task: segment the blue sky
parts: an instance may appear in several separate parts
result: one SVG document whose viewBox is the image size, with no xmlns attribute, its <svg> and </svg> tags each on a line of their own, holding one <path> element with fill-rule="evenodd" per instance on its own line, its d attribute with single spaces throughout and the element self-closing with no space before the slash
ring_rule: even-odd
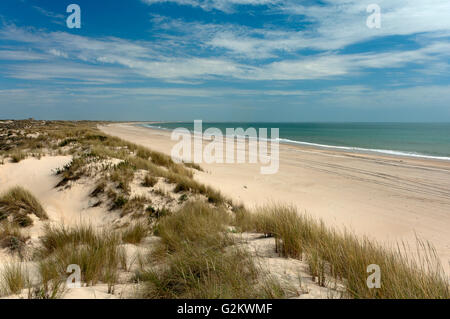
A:
<svg viewBox="0 0 450 319">
<path fill-rule="evenodd" d="M 321 1 L 241 0 L 1 0 L 0 5 L 0 118 L 142 120 L 285 121 L 450 121 L 450 0 L 325 0 Z M 81 29 L 68 29 L 66 7 L 74 2 L 81 7 Z M 374 3 L 381 7 L 381 28 L 370 28 L 365 24 L 368 17 L 367 6 Z"/>
</svg>

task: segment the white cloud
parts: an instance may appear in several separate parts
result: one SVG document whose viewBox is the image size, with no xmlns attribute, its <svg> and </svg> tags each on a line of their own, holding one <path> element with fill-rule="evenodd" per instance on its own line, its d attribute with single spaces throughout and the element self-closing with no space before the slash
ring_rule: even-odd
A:
<svg viewBox="0 0 450 319">
<path fill-rule="evenodd" d="M 408 35 L 426 32 L 440 32 L 450 30 L 450 19 L 447 18 L 450 11 L 450 2 L 446 0 L 433 0 L 429 1 L 415 0 L 398 0 L 394 1 L 388 0 L 348 0 L 344 1 L 336 0 L 325 0 L 325 5 L 314 5 L 310 6 L 302 5 L 297 2 L 289 2 L 282 8 L 282 12 L 292 15 L 299 15 L 306 16 L 308 20 L 314 23 L 315 29 L 314 35 L 311 39 L 311 47 L 328 50 L 342 48 L 350 44 L 368 40 L 377 37 L 395 35 Z M 371 14 L 366 12 L 368 5 L 374 3 L 381 7 L 381 29 L 371 29 L 366 26 L 366 19 Z"/>
<path fill-rule="evenodd" d="M 34 52 L 33 51 L 19 50 L 0 50 L 0 60 L 7 60 L 26 61 L 30 61 L 43 60 L 47 58 L 47 56 L 43 54 Z"/>
<path fill-rule="evenodd" d="M 214 9 L 229 13 L 233 12 L 235 6 L 242 5 L 250 5 L 252 6 L 269 5 L 278 3 L 282 0 L 141 0 L 145 3 L 151 5 L 157 3 L 162 3 L 169 2 L 176 3 L 179 5 L 185 5 L 200 8 L 207 11 Z"/>
<path fill-rule="evenodd" d="M 59 57 L 68 58 L 68 54 L 64 52 L 57 49 L 51 49 L 50 48 L 49 53 L 57 57 Z"/>
<path fill-rule="evenodd" d="M 447 15 L 450 10 L 450 2 L 446 0 L 423 1 L 419 0 L 400 0 L 394 1 L 380 0 L 375 2 L 381 7 L 381 16 L 382 26 L 379 30 L 367 28 L 366 21 L 370 13 L 366 12 L 366 7 L 374 1 L 370 0 L 359 1 L 353 0 L 343 1 L 329 0 L 323 5 L 305 5 L 297 1 L 285 1 L 276 7 L 276 11 L 293 18 L 299 17 L 298 31 L 269 28 L 269 29 L 242 28 L 231 27 L 211 30 L 214 34 L 206 42 L 213 47 L 225 49 L 237 56 L 243 56 L 254 59 L 263 59 L 277 56 L 280 52 L 289 53 L 305 49 L 321 50 L 325 51 L 342 49 L 349 45 L 370 40 L 379 37 L 397 35 L 408 35 L 421 34 L 422 38 L 432 38 L 450 36 L 450 20 Z M 302 30 L 306 20 L 309 24 L 308 30 Z"/>
<path fill-rule="evenodd" d="M 103 70 L 106 66 L 120 67 L 118 74 L 125 75 L 129 77 L 144 77 L 171 81 L 178 80 L 206 80 L 212 77 L 219 77 L 233 79 L 258 80 L 296 80 L 319 79 L 341 76 L 363 71 L 367 68 L 399 68 L 411 63 L 422 65 L 442 64 L 443 59 L 447 59 L 450 51 L 450 44 L 442 42 L 432 43 L 416 50 L 383 52 L 379 53 L 339 54 L 332 52 L 275 61 L 255 65 L 246 61 L 238 62 L 229 57 L 175 57 L 167 56 L 167 47 L 163 46 L 158 47 L 151 43 L 128 41 L 116 38 L 106 38 L 96 39 L 74 35 L 62 32 L 47 33 L 40 31 L 33 31 L 12 27 L 0 30 L 0 37 L 26 43 L 32 46 L 34 50 L 41 50 L 54 56 L 67 59 L 74 57 L 77 62 L 88 62 L 95 65 L 84 66 L 79 70 Z M 48 70 L 44 67 L 29 64 L 13 68 L 9 76 L 25 79 L 62 78 L 75 78 L 83 75 L 75 69 L 70 68 L 65 71 L 55 67 Z M 108 70 L 106 74 L 110 77 L 115 71 Z M 112 76 L 116 82 L 119 76 Z"/>
<path fill-rule="evenodd" d="M 369 69 L 402 68 L 410 64 L 423 74 L 439 74 L 439 70 L 447 70 L 450 45 L 441 38 L 449 34 L 450 22 L 446 13 L 450 11 L 450 2 L 441 0 L 426 2 L 416 0 L 378 1 L 382 9 L 382 28 L 378 30 L 369 29 L 364 23 L 368 13 L 364 10 L 370 1 L 342 0 L 326 0 L 326 5 L 305 5 L 301 2 L 262 0 L 212 0 L 208 1 L 190 0 L 176 0 L 177 2 L 195 6 L 211 6 L 215 8 L 243 4 L 259 5 L 278 3 L 274 12 L 280 12 L 292 17 L 301 16 L 313 25 L 306 31 L 296 31 L 273 27 L 253 28 L 228 24 L 203 24 L 154 16 L 152 20 L 156 29 L 169 32 L 159 34 L 161 41 L 131 41 L 113 37 L 95 38 L 76 35 L 64 32 L 50 32 L 7 25 L 0 29 L 0 39 L 17 42 L 33 50 L 28 52 L 17 49 L 17 57 L 11 50 L 0 51 L 0 59 L 31 60 L 51 56 L 43 66 L 51 66 L 54 57 L 67 60 L 69 67 L 65 72 L 58 63 L 48 70 L 38 65 L 28 64 L 10 67 L 5 72 L 7 76 L 24 79 L 75 79 L 80 76 L 79 81 L 120 81 L 119 76 L 136 80 L 144 78 L 158 79 L 168 82 L 195 82 L 213 79 L 238 80 L 295 80 L 328 79 L 358 74 Z M 418 49 L 392 49 L 353 54 L 343 54 L 338 50 L 355 43 L 386 35 L 410 35 L 420 33 L 417 37 Z M 304 49 L 320 50 L 318 54 L 301 55 Z M 88 69 L 99 70 L 99 76 L 89 73 Z M 79 72 L 70 66 L 76 63 L 80 66 Z M 166 0 L 146 0 L 147 4 Z M 179 36 L 170 31 L 180 32 Z"/>
<path fill-rule="evenodd" d="M 301 55 L 304 50 L 317 50 L 321 52 L 337 51 L 354 44 L 368 41 L 385 36 L 415 36 L 418 45 L 427 45 L 431 42 L 446 41 L 445 37 L 450 37 L 450 20 L 447 16 L 450 11 L 450 2 L 441 0 L 427 2 L 419 1 L 378 1 L 382 10 L 382 29 L 369 29 L 366 24 L 366 20 L 369 14 L 366 9 L 371 0 L 362 1 L 328 1 L 326 5 L 311 5 L 307 6 L 297 2 L 286 1 L 281 3 L 274 12 L 285 14 L 287 20 L 299 19 L 297 31 L 290 21 L 288 29 L 278 26 L 269 25 L 263 28 L 252 28 L 241 25 L 223 24 L 207 24 L 177 20 L 172 20 L 159 16 L 153 18 L 154 26 L 164 31 L 174 31 L 181 33 L 179 37 L 170 36 L 171 44 L 199 43 L 198 48 L 210 48 L 214 50 L 220 50 L 222 54 L 238 60 L 255 60 L 276 59 L 287 55 L 296 56 Z M 307 29 L 304 28 L 305 20 L 309 23 Z M 390 47 L 384 47 L 384 51 L 389 51 Z"/>
<path fill-rule="evenodd" d="M 102 67 L 90 66 L 74 63 L 49 63 L 26 63 L 18 65 L 13 65 L 3 69 L 1 72 L 11 78 L 27 80 L 70 80 L 78 82 L 101 84 L 121 83 L 124 79 L 124 75 L 115 70 Z"/>
<path fill-rule="evenodd" d="M 49 17 L 62 20 L 65 19 L 65 16 L 61 14 L 58 14 L 40 7 L 38 6 L 32 6 L 32 8 L 33 8 L 42 14 L 48 17 Z"/>
</svg>

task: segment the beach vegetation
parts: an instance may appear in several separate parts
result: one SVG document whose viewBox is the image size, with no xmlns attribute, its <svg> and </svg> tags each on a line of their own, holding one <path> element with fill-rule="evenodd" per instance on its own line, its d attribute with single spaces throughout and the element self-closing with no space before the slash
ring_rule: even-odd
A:
<svg viewBox="0 0 450 319">
<path fill-rule="evenodd" d="M 149 174 L 146 174 L 144 177 L 142 184 L 142 186 L 147 187 L 152 187 L 156 185 L 159 179 Z"/>
<path fill-rule="evenodd" d="M 177 213 L 161 218 L 155 230 L 155 234 L 161 238 L 159 246 L 153 253 L 152 258 L 165 259 L 165 267 L 158 270 L 152 268 L 142 269 L 136 275 L 139 281 L 143 282 L 143 286 L 139 296 L 146 298 L 281 298 L 286 296 L 283 287 L 274 279 L 264 277 L 260 268 L 255 263 L 250 254 L 234 245 L 234 240 L 226 234 L 225 227 L 230 217 L 224 210 L 215 208 L 203 202 L 188 202 Z"/>
<path fill-rule="evenodd" d="M 37 199 L 27 190 L 22 187 L 17 186 L 11 188 L 4 193 L 0 197 L 0 219 L 4 218 L 8 216 L 12 216 L 18 221 L 22 220 L 23 224 L 26 224 L 30 222 L 29 220 L 25 220 L 19 216 L 33 214 L 41 219 L 49 219 L 44 209 L 38 199 Z"/>
<path fill-rule="evenodd" d="M 10 154 L 11 160 L 14 163 L 18 163 L 24 159 L 26 158 L 26 154 L 23 152 L 19 151 L 15 151 Z"/>
<path fill-rule="evenodd" d="M 28 286 L 30 281 L 28 272 L 26 268 L 22 262 L 9 262 L 0 267 L 0 295 L 6 295 L 19 294 Z"/>
<path fill-rule="evenodd" d="M 385 247 L 373 240 L 366 237 L 357 236 L 347 231 L 340 231 L 328 227 L 321 221 L 297 212 L 295 207 L 283 205 L 272 205 L 259 208 L 253 213 L 240 210 L 235 217 L 235 223 L 243 229 L 264 233 L 268 236 L 273 236 L 276 243 L 276 250 L 281 256 L 306 260 L 309 266 L 312 278 L 320 285 L 325 285 L 326 281 L 344 281 L 347 295 L 352 298 L 367 298 L 400 299 L 407 298 L 446 299 L 450 297 L 449 281 L 441 265 L 434 249 L 430 244 L 417 239 L 417 254 L 411 255 L 411 250 L 404 244 L 391 249 Z M 382 272 L 382 283 L 380 288 L 370 289 L 367 284 L 367 267 L 373 264 L 378 265 Z"/>
<path fill-rule="evenodd" d="M 29 237 L 23 234 L 19 226 L 14 223 L 11 223 L 5 220 L 0 223 L 0 248 L 6 248 L 13 252 L 21 253 Z"/>
<path fill-rule="evenodd" d="M 148 224 L 142 221 L 136 221 L 130 225 L 122 231 L 122 241 L 126 243 L 133 244 L 140 244 L 143 240 L 149 233 L 150 229 Z"/>
<path fill-rule="evenodd" d="M 66 269 L 68 265 L 74 264 L 79 265 L 81 269 L 82 281 L 89 285 L 94 285 L 100 281 L 112 285 L 118 281 L 119 269 L 126 269 L 126 254 L 124 249 L 121 245 L 121 237 L 119 233 L 108 229 L 96 230 L 90 225 L 80 225 L 71 227 L 59 226 L 46 226 L 44 235 L 40 240 L 41 247 L 37 254 L 40 261 L 39 268 L 42 279 L 45 277 L 44 284 L 53 281 L 59 282 L 63 278 L 67 278 Z"/>
</svg>

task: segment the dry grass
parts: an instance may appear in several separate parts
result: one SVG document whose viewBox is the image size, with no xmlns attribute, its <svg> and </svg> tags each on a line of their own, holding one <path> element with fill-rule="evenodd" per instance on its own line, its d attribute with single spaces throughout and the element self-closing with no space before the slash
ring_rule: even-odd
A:
<svg viewBox="0 0 450 319">
<path fill-rule="evenodd" d="M 176 193 L 183 192 L 187 192 L 198 193 L 203 195 L 207 198 L 209 202 L 218 205 L 223 204 L 230 201 L 222 196 L 220 192 L 210 187 L 200 183 L 189 177 L 182 175 L 171 173 L 167 174 L 167 182 L 176 184 L 174 191 Z"/>
<path fill-rule="evenodd" d="M 191 168 L 202 172 L 204 171 L 201 167 L 201 166 L 195 163 L 184 163 L 185 166 Z"/>
<path fill-rule="evenodd" d="M 303 227 L 295 209 L 287 206 L 280 206 L 275 209 L 271 207 L 267 207 L 259 211 L 253 220 L 255 226 L 255 230 L 264 234 L 275 237 L 277 251 L 282 257 L 300 258 L 302 257 L 303 247 L 301 240 Z"/>
<path fill-rule="evenodd" d="M 260 268 L 254 262 L 252 258 L 248 253 L 233 246 L 234 242 L 225 232 L 226 225 L 230 220 L 230 216 L 223 210 L 214 208 L 202 202 L 192 202 L 185 205 L 180 211 L 161 219 L 157 227 L 156 234 L 161 237 L 160 247 L 153 254 L 153 258 L 164 258 L 167 266 L 158 271 L 145 269 L 138 274 L 137 279 L 144 282 L 142 296 L 146 298 L 272 298 L 285 296 L 284 290 L 279 283 L 272 279 L 264 278 Z"/>
<path fill-rule="evenodd" d="M 0 270 L 0 291 L 1 295 L 5 295 L 18 294 L 29 285 L 29 278 L 27 270 L 23 264 L 19 262 L 12 262 L 4 265 Z"/>
<path fill-rule="evenodd" d="M 161 238 L 163 243 L 169 251 L 174 251 L 179 250 L 188 245 L 199 245 L 211 247 L 221 248 L 229 245 L 231 240 L 224 234 L 225 226 L 230 220 L 230 216 L 222 209 L 214 209 L 207 204 L 200 202 L 187 202 L 180 211 L 166 217 L 162 218 L 155 229 L 155 234 Z"/>
<path fill-rule="evenodd" d="M 171 210 L 166 207 L 163 207 L 159 209 L 156 209 L 151 206 L 149 206 L 146 208 L 146 212 L 150 218 L 153 218 L 157 220 L 164 217 L 172 215 L 173 213 Z"/>
<path fill-rule="evenodd" d="M 20 151 L 15 151 L 10 154 L 11 160 L 14 163 L 18 163 L 24 159 L 26 158 L 26 154 Z"/>
<path fill-rule="evenodd" d="M 145 210 L 146 205 L 151 203 L 150 199 L 144 196 L 136 196 L 127 200 L 125 204 L 122 206 L 122 210 L 121 215 L 122 217 L 129 214 L 138 215 L 143 215 Z"/>
<path fill-rule="evenodd" d="M 149 233 L 149 225 L 141 221 L 137 221 L 132 224 L 122 231 L 122 241 L 126 243 L 133 244 L 140 244 L 143 240 Z"/>
<path fill-rule="evenodd" d="M 146 174 L 144 178 L 142 184 L 142 186 L 147 187 L 152 187 L 156 185 L 159 179 L 149 174 Z"/>
<path fill-rule="evenodd" d="M 86 156 L 78 157 L 73 159 L 70 163 L 66 165 L 62 168 L 55 172 L 62 177 L 61 181 L 55 186 L 57 187 L 66 186 L 70 181 L 75 181 L 79 179 L 83 176 L 87 176 L 86 168 L 88 164 L 88 160 Z"/>
<path fill-rule="evenodd" d="M 135 172 L 135 168 L 128 161 L 124 161 L 115 166 L 112 172 L 111 171 L 110 180 L 115 183 L 116 183 L 117 188 L 126 194 L 129 194 L 130 190 L 130 183 L 133 181 Z"/>
<path fill-rule="evenodd" d="M 59 298 L 62 294 L 64 290 L 64 284 L 67 278 L 67 273 L 62 273 L 55 263 L 51 263 L 52 259 L 43 259 L 38 261 L 39 284 L 34 287 L 30 288 L 29 293 L 29 299 L 55 299 Z"/>
<path fill-rule="evenodd" d="M 107 194 L 108 197 L 111 202 L 110 210 L 122 209 L 126 204 L 128 201 L 128 197 L 124 196 L 125 195 L 120 194 L 115 191 L 111 189 L 108 189 Z"/>
<path fill-rule="evenodd" d="M 16 214 L 13 216 L 13 223 L 17 225 L 24 228 L 31 226 L 33 224 L 33 220 L 25 213 L 21 212 Z"/>
<path fill-rule="evenodd" d="M 107 185 L 106 182 L 107 181 L 101 180 L 100 181 L 99 180 L 92 191 L 91 190 L 90 196 L 92 197 L 96 197 L 103 193 L 104 193 L 105 190 Z"/>
<path fill-rule="evenodd" d="M 280 255 L 296 258 L 306 257 L 312 276 L 317 279 L 319 284 L 325 285 L 325 277 L 331 280 L 343 280 L 349 296 L 355 298 L 450 298 L 449 282 L 442 269 L 433 248 L 429 245 L 418 240 L 419 253 L 414 256 L 409 255 L 407 247 L 397 247 L 397 249 L 388 249 L 375 242 L 363 237 L 358 237 L 348 232 L 341 232 L 328 228 L 322 223 L 307 216 L 298 214 L 295 208 L 289 206 L 275 205 L 260 209 L 251 215 L 243 216 L 238 215 L 236 219 L 237 223 L 243 222 L 243 227 L 264 233 L 275 237 Z M 382 282 L 380 289 L 368 289 L 367 284 L 367 267 L 372 264 L 380 265 Z M 248 226 L 253 223 L 253 227 Z"/>
<path fill-rule="evenodd" d="M 93 245 L 100 240 L 100 234 L 94 229 L 92 225 L 82 224 L 75 227 L 57 226 L 46 225 L 44 229 L 44 233 L 40 240 L 41 247 L 40 251 L 40 255 L 47 256 L 51 254 L 55 251 L 65 246 L 71 244 L 82 245 Z"/>
<path fill-rule="evenodd" d="M 143 298 L 175 298 L 214 299 L 223 298 L 227 299 L 244 298 L 285 298 L 285 292 L 279 283 L 272 279 L 260 280 L 261 270 L 255 265 L 251 256 L 246 252 L 235 248 L 225 252 L 220 250 L 212 249 L 201 249 L 187 245 L 183 249 L 167 257 L 167 267 L 162 271 L 147 270 L 139 274 L 138 279 L 144 282 L 144 288 L 141 293 Z"/>
<path fill-rule="evenodd" d="M 63 294 L 65 290 L 64 281 L 60 280 L 53 279 L 45 282 L 43 280 L 40 284 L 29 287 L 28 292 L 28 299 L 60 299 Z"/>
<path fill-rule="evenodd" d="M 26 243 L 26 241 L 30 238 L 24 235 L 23 235 L 21 231 L 17 225 L 5 221 L 0 223 L 0 248 L 6 248 L 13 252 L 18 252 L 20 255 Z"/>
<path fill-rule="evenodd" d="M 39 201 L 28 191 L 21 187 L 13 187 L 3 194 L 0 198 L 0 220 L 10 215 L 16 217 L 20 214 L 33 214 L 42 219 L 49 219 L 45 211 Z"/>
<path fill-rule="evenodd" d="M 47 226 L 44 235 L 41 239 L 41 250 L 37 253 L 41 260 L 39 268 L 44 285 L 54 281 L 58 282 L 66 276 L 66 270 L 68 265 L 75 264 L 80 266 L 83 282 L 89 285 L 94 285 L 100 281 L 112 285 L 117 282 L 119 269 L 126 268 L 126 258 L 124 249 L 120 246 L 121 240 L 120 235 L 116 232 L 106 229 L 101 231 L 95 230 L 90 225 L 80 225 L 75 227 L 69 228 L 63 226 L 59 227 L 53 227 Z"/>
</svg>

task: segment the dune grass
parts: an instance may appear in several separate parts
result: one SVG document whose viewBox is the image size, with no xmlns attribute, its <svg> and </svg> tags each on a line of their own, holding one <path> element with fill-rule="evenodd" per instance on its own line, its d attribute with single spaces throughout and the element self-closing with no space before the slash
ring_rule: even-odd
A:
<svg viewBox="0 0 450 319">
<path fill-rule="evenodd" d="M 325 285 L 325 280 L 342 280 L 345 284 L 348 296 L 355 298 L 432 298 L 450 298 L 449 282 L 432 247 L 418 240 L 419 253 L 413 256 L 409 254 L 407 247 L 400 246 L 395 249 L 390 249 L 364 237 L 358 237 L 348 232 L 342 232 L 326 227 L 323 223 L 308 216 L 299 214 L 294 207 L 279 205 L 263 207 L 252 214 L 241 210 L 236 217 L 236 224 L 247 230 L 252 230 L 264 233 L 275 238 L 277 249 L 281 256 L 296 258 L 304 258 L 310 267 L 311 275 L 317 280 L 320 285 Z M 369 289 L 367 285 L 367 267 L 372 264 L 380 265 L 381 273 L 381 288 L 375 289 Z"/>
<path fill-rule="evenodd" d="M 69 244 L 76 244 L 93 245 L 100 240 L 99 235 L 96 231 L 92 225 L 85 224 L 81 224 L 75 227 L 57 226 L 45 225 L 44 232 L 43 236 L 40 239 L 41 248 L 40 253 L 45 256 L 49 255 L 55 251 Z"/>
<path fill-rule="evenodd" d="M 144 177 L 142 184 L 142 186 L 147 187 L 152 187 L 156 185 L 158 181 L 158 178 L 155 177 L 150 174 L 146 174 Z"/>
<path fill-rule="evenodd" d="M 28 288 L 28 299 L 60 299 L 65 291 L 65 287 L 64 282 L 61 277 L 61 279 L 51 279 L 47 281 L 42 280 L 41 283 Z"/>
<path fill-rule="evenodd" d="M 14 163 L 18 163 L 24 159 L 26 158 L 26 154 L 24 152 L 20 151 L 15 151 L 10 154 L 11 160 Z"/>
<path fill-rule="evenodd" d="M 17 215 L 22 214 L 32 214 L 36 215 L 39 219 L 49 219 L 45 211 L 40 203 L 30 192 L 25 189 L 21 187 L 17 186 L 10 189 L 0 196 L 0 220 L 10 215 L 18 218 Z"/>
<path fill-rule="evenodd" d="M 161 218 L 172 215 L 173 213 L 171 210 L 166 207 L 161 207 L 163 208 L 156 209 L 150 205 L 146 207 L 146 212 L 150 218 L 158 220 Z"/>
<path fill-rule="evenodd" d="M 53 259 L 42 259 L 37 262 L 37 269 L 39 276 L 39 284 L 34 286 L 35 287 L 30 287 L 29 294 L 29 299 L 56 299 L 60 297 L 64 291 L 65 282 L 67 278 L 67 273 L 63 273 L 57 264 L 53 263 Z"/>
<path fill-rule="evenodd" d="M 167 298 L 208 299 L 263 298 L 284 298 L 285 294 L 283 287 L 273 279 L 261 279 L 261 271 L 247 252 L 234 248 L 224 252 L 216 249 L 201 249 L 186 245 L 184 249 L 168 256 L 166 261 L 167 265 L 162 272 L 151 269 L 140 273 L 138 277 L 144 284 L 141 297 L 148 298 Z"/>
<path fill-rule="evenodd" d="M 0 270 L 0 295 L 5 295 L 18 294 L 29 285 L 29 276 L 26 268 L 23 263 L 19 262 L 11 262 L 4 265 Z"/>
<path fill-rule="evenodd" d="M 218 191 L 194 180 L 191 168 L 201 170 L 201 168 L 195 165 L 176 163 L 169 156 L 100 132 L 96 127 L 97 122 L 66 122 L 50 121 L 37 127 L 39 138 L 19 140 L 23 145 L 19 151 L 24 151 L 45 144 L 52 150 L 58 154 L 73 155 L 72 162 L 55 172 L 62 178 L 56 187 L 65 187 L 70 186 L 70 182 L 85 178 L 96 177 L 97 184 L 91 193 L 91 197 L 98 197 L 106 193 L 109 206 L 113 210 L 126 208 L 129 201 L 133 202 L 130 196 L 130 186 L 138 170 L 146 170 L 142 186 L 147 187 L 154 187 L 160 178 L 175 185 L 175 192 L 195 193 L 204 195 L 210 203 L 221 205 L 231 202 Z M 120 160 L 120 164 L 101 163 L 112 159 Z M 30 125 L 27 121 L 19 125 Z M 104 200 L 100 199 L 97 204 L 101 204 Z M 127 215 L 127 210 L 122 213 Z M 29 133 L 37 133 L 30 130 Z"/>
<path fill-rule="evenodd" d="M 17 225 L 24 228 L 28 227 L 32 225 L 33 225 L 33 220 L 25 213 L 20 212 L 20 213 L 15 214 L 13 218 L 13 222 Z"/>
<path fill-rule="evenodd" d="M 91 191 L 90 196 L 91 197 L 96 197 L 101 194 L 104 193 L 106 188 L 107 184 L 105 180 L 99 180 L 95 185 L 94 189 Z"/>
<path fill-rule="evenodd" d="M 59 187 L 67 185 L 71 181 L 75 181 L 79 179 L 83 176 L 87 175 L 86 169 L 88 162 L 86 155 L 81 157 L 76 157 L 69 163 L 62 168 L 57 170 L 56 174 L 62 177 L 61 181 L 55 187 Z"/>
<path fill-rule="evenodd" d="M 173 173 L 169 173 L 166 178 L 169 183 L 175 184 L 174 192 L 178 193 L 181 192 L 189 192 L 201 194 L 207 198 L 209 202 L 218 205 L 220 205 L 231 201 L 227 199 L 218 191 L 209 186 L 207 186 L 196 181 L 190 177 Z"/>
<path fill-rule="evenodd" d="M 118 189 L 120 189 L 123 193 L 128 194 L 130 193 L 130 183 L 133 181 L 135 173 L 135 169 L 128 161 L 124 161 L 115 166 L 112 171 L 110 175 L 110 180 L 115 183 L 116 183 Z"/>
<path fill-rule="evenodd" d="M 50 279 L 57 279 L 66 274 L 67 266 L 72 264 L 79 265 L 81 269 L 81 278 L 82 282 L 88 285 L 94 285 L 99 282 L 115 284 L 118 280 L 119 268 L 125 268 L 124 264 L 125 260 L 124 250 L 108 238 L 99 242 L 94 245 L 83 246 L 75 245 L 67 245 L 59 249 L 46 259 L 42 260 L 41 273 L 54 274 L 59 276 Z"/>
<path fill-rule="evenodd" d="M 148 224 L 145 223 L 141 221 L 137 221 L 128 226 L 127 228 L 122 231 L 122 241 L 126 243 L 133 244 L 140 244 L 147 235 L 148 235 L 150 230 Z"/>
<path fill-rule="evenodd" d="M 191 168 L 202 172 L 204 171 L 201 166 L 196 163 L 188 162 L 183 164 L 186 165 L 184 166 Z"/>
<path fill-rule="evenodd" d="M 97 177 L 96 185 L 91 192 L 90 197 L 99 197 L 103 194 L 107 194 L 107 198 L 111 210 L 121 210 L 121 216 L 142 210 L 142 204 L 149 204 L 148 200 L 144 201 L 131 197 L 131 184 L 138 170 L 145 170 L 144 180 L 141 185 L 145 187 L 154 187 L 161 177 L 168 182 L 174 184 L 177 192 L 189 192 L 203 194 L 212 203 L 221 204 L 227 201 L 218 191 L 194 181 L 192 172 L 187 166 L 173 162 L 170 156 L 146 148 L 114 137 L 103 134 L 91 126 L 85 130 L 73 128 L 69 125 L 58 131 L 52 131 L 51 136 L 59 141 L 58 145 L 72 148 L 73 161 L 57 172 L 58 175 L 62 176 L 62 180 L 58 183 L 57 187 L 65 186 L 70 181 L 74 181 L 82 177 Z M 109 166 L 100 171 L 93 169 L 90 164 L 97 161 L 116 159 L 121 160 L 119 164 Z M 102 199 L 97 203 L 103 203 Z"/>
<path fill-rule="evenodd" d="M 215 209 L 207 204 L 200 202 L 189 202 L 184 205 L 182 209 L 176 213 L 165 217 L 161 219 L 155 229 L 155 234 L 160 237 L 168 251 L 174 251 L 179 250 L 187 245 L 196 246 L 200 246 L 222 248 L 229 245 L 232 240 L 225 235 L 225 226 L 231 217 L 222 209 Z"/>
<path fill-rule="evenodd" d="M 62 226 L 56 227 L 46 226 L 44 236 L 41 237 L 41 248 L 38 254 L 40 261 L 39 270 L 45 284 L 52 280 L 58 281 L 66 276 L 66 270 L 68 265 L 75 264 L 80 266 L 83 282 L 89 285 L 94 285 L 100 281 L 111 285 L 117 282 L 119 269 L 126 268 L 126 257 L 124 249 L 120 246 L 121 242 L 120 235 L 116 232 L 108 230 L 95 230 L 91 225 L 79 225 L 71 228 Z"/>
<path fill-rule="evenodd" d="M 24 247 L 26 242 L 30 238 L 24 235 L 16 224 L 7 222 L 8 221 L 4 221 L 0 223 L 0 248 L 7 248 L 12 252 L 16 252 L 20 255 Z"/>
<path fill-rule="evenodd" d="M 161 237 L 160 247 L 153 252 L 153 258 L 164 259 L 166 266 L 161 270 L 145 269 L 138 273 L 137 279 L 144 282 L 141 297 L 150 298 L 280 298 L 285 296 L 285 291 L 278 282 L 273 279 L 264 277 L 260 268 L 256 265 L 249 253 L 236 247 L 232 238 L 227 235 L 225 228 L 231 217 L 223 210 L 217 209 L 203 202 L 189 202 L 179 211 L 174 214 L 161 218 L 155 233 Z"/>
<path fill-rule="evenodd" d="M 136 196 L 129 198 L 126 202 L 122 207 L 121 217 L 122 215 L 122 217 L 126 215 L 131 214 L 137 216 L 142 215 L 144 214 L 146 205 L 151 204 L 151 200 L 145 196 Z"/>
<path fill-rule="evenodd" d="M 170 156 L 166 155 L 162 153 L 153 151 L 147 148 L 140 146 L 138 146 L 134 149 L 136 149 L 136 156 L 146 160 L 151 159 L 152 162 L 159 166 L 163 166 L 168 168 L 174 165 L 175 165 Z"/>
</svg>

